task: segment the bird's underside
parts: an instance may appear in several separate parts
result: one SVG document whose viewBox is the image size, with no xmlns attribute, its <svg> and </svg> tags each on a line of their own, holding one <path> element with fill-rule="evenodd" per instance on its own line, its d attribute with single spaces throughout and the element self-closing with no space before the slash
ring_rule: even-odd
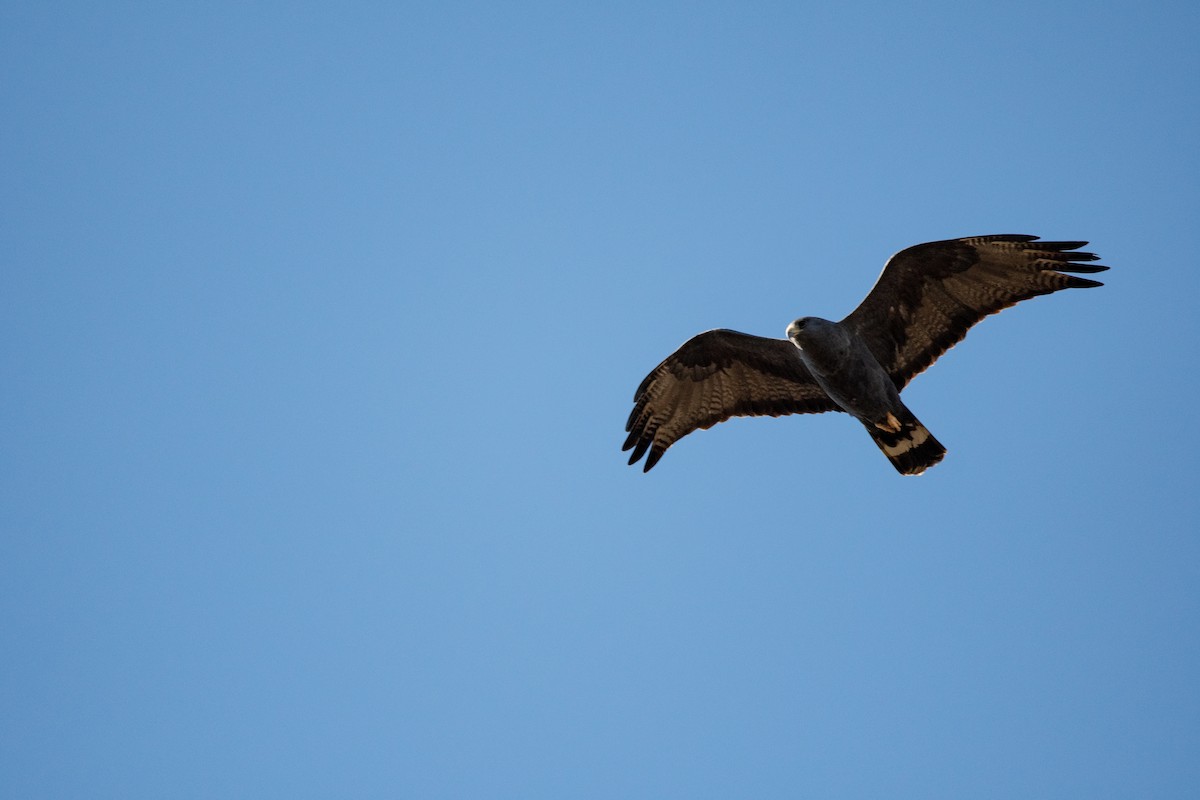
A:
<svg viewBox="0 0 1200 800">
<path fill-rule="evenodd" d="M 623 450 L 632 450 L 630 465 L 646 456 L 644 471 L 651 469 L 673 443 L 694 430 L 707 428 L 732 417 L 845 411 L 858 419 L 901 474 L 919 474 L 942 459 L 946 450 L 901 402 L 898 393 L 983 318 L 1026 299 L 1064 289 L 1100 287 L 1100 282 L 1068 273 L 1096 273 L 1108 268 L 1091 262 L 1098 256 L 1079 250 L 1083 241 L 1044 242 L 1031 235 L 976 236 L 912 246 L 890 258 L 872 290 L 854 311 L 838 323 L 805 316 L 788 327 L 788 339 L 765 338 L 727 330 L 712 330 L 693 337 L 649 373 L 636 390 Z"/>
</svg>

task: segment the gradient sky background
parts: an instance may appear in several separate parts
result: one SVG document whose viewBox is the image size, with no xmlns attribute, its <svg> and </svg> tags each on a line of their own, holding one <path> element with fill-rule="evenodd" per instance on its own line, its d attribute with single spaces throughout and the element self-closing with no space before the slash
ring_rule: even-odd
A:
<svg viewBox="0 0 1200 800">
<path fill-rule="evenodd" d="M 1200 797 L 1200 460 L 1196 430 L 1200 187 L 1200 11 L 1195 3 L 1119 3 L 279 4 L 0 4 L 2 367 L 0 526 L 0 796 L 33 798 Z M 1040 298 L 987 321 L 904 393 L 907 402 L 951 452 L 923 478 L 898 477 L 858 425 L 843 415 L 735 421 L 682 440 L 649 476 L 625 466 L 622 430 L 636 383 L 688 336 L 714 326 L 779 337 L 797 315 L 843 316 L 860 301 L 891 252 L 931 239 L 1004 232 L 1087 239 L 1110 267 L 1104 288 Z"/>
</svg>

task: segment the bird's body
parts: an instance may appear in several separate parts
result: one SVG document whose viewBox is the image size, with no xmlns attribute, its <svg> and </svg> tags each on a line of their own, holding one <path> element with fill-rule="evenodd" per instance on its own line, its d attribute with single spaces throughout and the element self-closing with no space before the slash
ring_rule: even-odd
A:
<svg viewBox="0 0 1200 800">
<path fill-rule="evenodd" d="M 1043 242 L 1032 236 L 1005 234 L 933 242 L 909 248 L 891 257 L 872 291 L 852 313 L 838 323 L 810 316 L 797 319 L 787 329 L 788 340 L 763 338 L 726 330 L 714 330 L 694 336 L 648 375 L 635 392 L 635 405 L 625 428 L 630 433 L 622 449 L 633 449 L 630 465 L 649 452 L 644 469 L 649 471 L 672 443 L 693 430 L 707 428 L 730 417 L 844 411 L 858 419 L 901 474 L 919 474 L 942 459 L 946 450 L 901 402 L 900 393 L 909 381 L 965 336 L 968 329 L 982 318 L 1030 297 L 1069 288 L 1089 288 L 1102 284 L 1064 272 L 1100 272 L 1108 267 L 1084 263 L 1097 259 L 1092 253 L 1074 252 L 1086 242 Z"/>
<path fill-rule="evenodd" d="M 887 373 L 862 341 L 838 323 L 814 317 L 806 317 L 793 322 L 787 329 L 788 338 L 795 344 L 798 355 L 819 387 L 843 410 L 865 422 L 877 420 L 894 410 L 900 402 L 899 393 Z"/>
<path fill-rule="evenodd" d="M 941 460 L 946 451 L 905 406 L 893 381 L 866 345 L 846 327 L 838 323 L 814 317 L 797 319 L 787 328 L 787 335 L 795 345 L 798 354 L 816 383 L 839 408 L 862 422 L 877 445 L 902 474 L 917 474 Z"/>
</svg>

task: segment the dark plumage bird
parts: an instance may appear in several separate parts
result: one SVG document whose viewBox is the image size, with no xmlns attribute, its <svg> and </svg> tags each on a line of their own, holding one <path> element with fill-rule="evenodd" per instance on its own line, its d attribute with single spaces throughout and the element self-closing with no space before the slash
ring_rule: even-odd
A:
<svg viewBox="0 0 1200 800">
<path fill-rule="evenodd" d="M 913 246 L 894 255 L 863 302 L 840 323 L 807 316 L 790 323 L 786 339 L 763 338 L 729 330 L 713 330 L 694 336 L 644 378 L 635 394 L 623 450 L 632 450 L 630 465 L 646 455 L 644 470 L 649 471 L 673 443 L 694 430 L 705 429 L 731 417 L 845 411 L 861 421 L 879 448 L 901 474 L 915 475 L 940 462 L 947 451 L 902 402 L 899 395 L 909 381 L 965 336 L 969 328 L 985 317 L 1029 298 L 1070 288 L 1092 288 L 1103 284 L 1067 273 L 1097 273 L 1108 268 L 1091 262 L 1098 256 L 1079 250 L 1086 241 L 1040 241 L 1036 236 L 1004 234 L 947 240 Z"/>
</svg>

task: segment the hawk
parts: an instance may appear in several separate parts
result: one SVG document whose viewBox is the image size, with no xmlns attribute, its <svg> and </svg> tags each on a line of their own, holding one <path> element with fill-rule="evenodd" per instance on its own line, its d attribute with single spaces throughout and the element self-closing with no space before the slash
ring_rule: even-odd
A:
<svg viewBox="0 0 1200 800">
<path fill-rule="evenodd" d="M 644 471 L 651 470 L 671 445 L 692 431 L 707 428 L 732 417 L 845 411 L 860 421 L 888 460 L 902 475 L 917 475 L 941 461 L 947 451 L 904 404 L 899 395 L 910 380 L 965 337 L 969 328 L 987 316 L 1029 298 L 1070 288 L 1096 288 L 1101 282 L 1066 273 L 1098 273 L 1109 267 L 1090 263 L 1099 257 L 1079 250 L 1087 241 L 1042 241 L 1031 235 L 1000 234 L 930 242 L 905 249 L 890 258 L 875 285 L 858 307 L 839 323 L 811 316 L 797 319 L 786 328 L 787 339 L 764 338 L 724 329 L 711 330 L 691 338 L 647 375 L 636 390 L 623 450 L 632 450 L 630 466 L 646 455 Z"/>
</svg>

